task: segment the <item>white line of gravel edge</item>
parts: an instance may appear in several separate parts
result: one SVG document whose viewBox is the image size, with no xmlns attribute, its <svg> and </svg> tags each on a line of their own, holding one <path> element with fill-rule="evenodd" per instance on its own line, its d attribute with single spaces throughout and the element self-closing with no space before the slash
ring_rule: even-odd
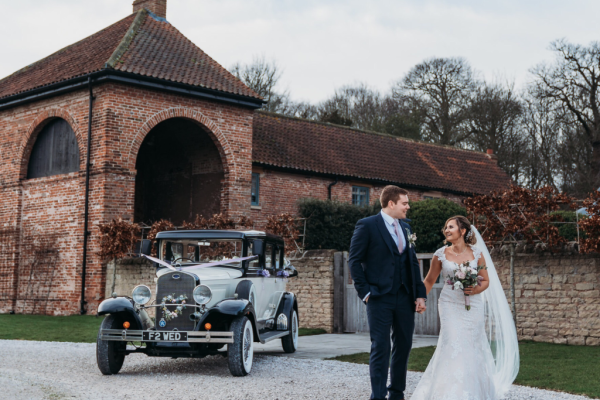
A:
<svg viewBox="0 0 600 400">
<path fill-rule="evenodd" d="M 235 378 L 230 375 L 225 358 L 217 356 L 200 359 L 174 359 L 148 357 L 142 354 L 129 355 L 120 374 L 112 376 L 102 376 L 96 365 L 94 344 L 22 341 L 0 340 L 0 399 L 74 399 L 97 400 L 122 399 L 201 399 L 222 400 L 349 399 L 368 399 L 370 394 L 368 371 L 368 366 L 334 361 L 311 360 L 282 357 L 256 356 L 251 375 L 241 378 Z M 514 385 L 508 396 L 507 400 L 582 400 L 586 397 Z M 408 379 L 407 399 L 421 377 L 421 373 L 409 372 Z"/>
</svg>

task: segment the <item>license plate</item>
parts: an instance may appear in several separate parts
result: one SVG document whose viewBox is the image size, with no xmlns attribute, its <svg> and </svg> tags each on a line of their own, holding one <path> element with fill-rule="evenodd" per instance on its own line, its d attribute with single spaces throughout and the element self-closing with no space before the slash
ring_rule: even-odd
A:
<svg viewBox="0 0 600 400">
<path fill-rule="evenodd" d="M 187 342 L 187 332 L 167 331 L 143 331 L 143 341 L 159 341 L 180 342 Z"/>
</svg>

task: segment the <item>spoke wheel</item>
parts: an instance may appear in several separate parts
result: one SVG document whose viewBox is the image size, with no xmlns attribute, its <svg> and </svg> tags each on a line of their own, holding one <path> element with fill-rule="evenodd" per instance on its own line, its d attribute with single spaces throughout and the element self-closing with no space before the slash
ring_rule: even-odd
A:
<svg viewBox="0 0 600 400">
<path fill-rule="evenodd" d="M 250 373 L 253 361 L 253 351 L 254 337 L 252 324 L 248 318 L 244 316 L 235 319 L 231 325 L 231 330 L 233 333 L 233 343 L 228 345 L 228 362 L 230 371 L 233 376 L 245 376 Z"/>
<path fill-rule="evenodd" d="M 297 350 L 298 344 L 298 331 L 299 333 L 298 324 L 298 318 L 297 313 L 293 308 L 288 318 L 288 324 L 289 334 L 285 336 L 281 339 L 282 343 L 283 350 L 287 353 L 293 353 Z"/>
</svg>

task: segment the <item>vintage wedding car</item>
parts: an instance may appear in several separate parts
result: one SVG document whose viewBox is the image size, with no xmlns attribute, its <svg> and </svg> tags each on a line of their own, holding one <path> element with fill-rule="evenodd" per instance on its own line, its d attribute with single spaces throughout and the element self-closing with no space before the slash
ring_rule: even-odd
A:
<svg viewBox="0 0 600 400">
<path fill-rule="evenodd" d="M 298 275 L 296 271 L 284 258 L 284 242 L 280 237 L 257 231 L 196 230 L 159 232 L 157 236 L 158 259 L 145 255 L 154 262 L 156 267 L 156 294 L 148 286 L 140 285 L 134 288 L 130 297 L 114 295 L 100 304 L 97 314 L 106 316 L 99 330 L 97 341 L 97 363 L 101 372 L 106 375 L 119 373 L 126 355 L 133 353 L 144 353 L 149 356 L 168 357 L 201 357 L 218 354 L 227 356 L 230 372 L 235 376 L 246 376 L 252 368 L 254 342 L 264 343 L 281 338 L 283 350 L 289 353 L 295 352 L 298 341 L 298 308 L 295 294 L 285 291 L 288 278 Z"/>
</svg>

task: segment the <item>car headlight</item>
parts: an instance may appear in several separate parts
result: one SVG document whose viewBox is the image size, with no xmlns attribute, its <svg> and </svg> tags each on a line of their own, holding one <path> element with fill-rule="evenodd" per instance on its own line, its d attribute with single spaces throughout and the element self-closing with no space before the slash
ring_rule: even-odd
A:
<svg viewBox="0 0 600 400">
<path fill-rule="evenodd" d="M 196 303 L 201 304 L 201 305 L 206 304 L 211 300 L 212 296 L 212 292 L 210 288 L 208 286 L 204 285 L 199 285 L 194 289 L 193 294 L 194 299 Z"/>
<path fill-rule="evenodd" d="M 151 291 L 147 286 L 143 285 L 138 285 L 133 289 L 132 293 L 132 297 L 135 303 L 143 305 L 149 302 L 151 298 Z"/>
</svg>

